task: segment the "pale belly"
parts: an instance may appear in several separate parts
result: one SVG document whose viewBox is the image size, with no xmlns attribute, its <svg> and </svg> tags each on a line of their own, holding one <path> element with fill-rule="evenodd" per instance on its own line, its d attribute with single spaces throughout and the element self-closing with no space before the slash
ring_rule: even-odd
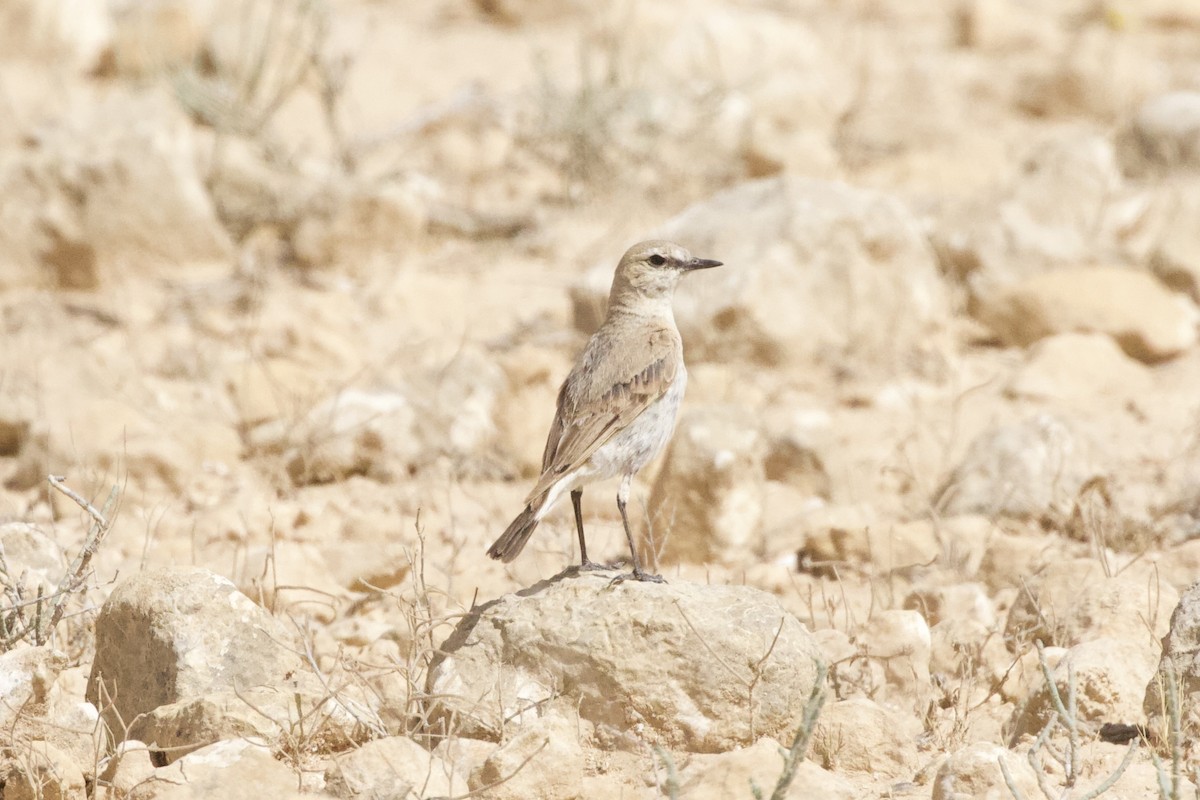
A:
<svg viewBox="0 0 1200 800">
<path fill-rule="evenodd" d="M 686 388 L 687 376 L 682 364 L 675 380 L 663 397 L 644 411 L 624 430 L 616 434 L 593 454 L 588 462 L 553 485 L 548 492 L 547 500 L 537 514 L 536 519 L 542 519 L 561 497 L 573 490 L 587 484 L 623 475 L 632 475 L 641 469 L 663 449 L 672 436 L 677 415 Z"/>
</svg>

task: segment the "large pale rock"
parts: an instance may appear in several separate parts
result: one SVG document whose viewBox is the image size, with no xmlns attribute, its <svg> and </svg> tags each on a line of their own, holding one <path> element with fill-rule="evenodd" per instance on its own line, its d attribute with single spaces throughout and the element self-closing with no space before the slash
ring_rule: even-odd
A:
<svg viewBox="0 0 1200 800">
<path fill-rule="evenodd" d="M 1147 682 L 1154 673 L 1158 653 L 1141 642 L 1101 636 L 1071 647 L 1051 673 L 1061 700 L 1067 704 L 1070 670 L 1075 673 L 1077 721 L 1098 727 L 1105 722 L 1139 719 Z M 1036 737 L 1055 712 L 1052 696 L 1043 676 L 1023 705 L 1015 711 L 1009 724 L 1010 744 L 1015 745 L 1023 736 Z"/>
<path fill-rule="evenodd" d="M 282 800 L 312 799 L 314 795 L 297 791 L 298 774 L 289 766 L 273 757 L 271 751 L 261 741 L 245 740 L 221 741 L 191 753 L 170 765 L 156 769 L 153 774 L 137 785 L 125 796 L 124 800 L 205 800 L 218 797 L 224 800 L 262 800 L 267 797 Z"/>
<path fill-rule="evenodd" d="M 857 632 L 855 644 L 872 671 L 872 686 L 877 689 L 873 696 L 889 699 L 895 705 L 913 705 L 922 710 L 930 691 L 930 669 L 932 642 L 929 625 L 919 612 L 911 610 L 887 609 L 874 612 L 871 617 Z"/>
<path fill-rule="evenodd" d="M 31 523 L 15 521 L 0 523 L 0 551 L 3 555 L 13 580 L 25 575 L 25 589 L 30 597 L 36 597 L 38 585 L 42 587 L 46 595 L 53 594 L 66 570 L 65 554 L 60 546 L 37 526 Z"/>
<path fill-rule="evenodd" d="M 2 782 L 4 800 L 83 800 L 87 797 L 82 769 L 70 755 L 42 740 L 25 744 L 17 743 L 0 753 L 0 769 L 7 768 L 7 773 Z"/>
<path fill-rule="evenodd" d="M 1144 696 L 1143 709 L 1152 730 L 1165 738 L 1169 728 L 1170 715 L 1168 705 L 1170 672 L 1174 674 L 1176 682 L 1176 694 L 1184 739 L 1195 741 L 1200 737 L 1200 581 L 1187 588 L 1171 615 L 1168 633 L 1162 638 L 1162 657 L 1157 671 L 1147 683 Z"/>
<path fill-rule="evenodd" d="M 416 429 L 416 415 L 407 396 L 401 392 L 384 390 L 370 391 L 347 389 L 317 405 L 297 424 L 289 420 L 276 420 L 262 424 L 251 431 L 249 437 L 254 452 L 283 456 L 289 476 L 296 485 L 340 481 L 352 475 L 366 475 L 384 481 L 406 473 L 409 466 L 416 462 L 420 450 Z"/>
<path fill-rule="evenodd" d="M 1120 249 L 1142 210 L 1139 193 L 1125 187 L 1110 143 L 1105 137 L 1070 134 L 1037 144 L 1004 185 L 951 205 L 934 222 L 931 238 L 945 272 L 962 283 L 969 293 L 972 308 L 1012 284 L 1055 268 L 1097 261 Z"/>
<path fill-rule="evenodd" d="M 535 796 L 547 800 L 570 800 L 581 797 L 586 763 L 577 723 L 559 714 L 552 714 L 523 725 L 518 733 L 488 756 L 470 775 L 469 788 L 475 792 L 492 786 L 487 796 L 500 800 L 521 800 Z"/>
<path fill-rule="evenodd" d="M 1067 512 L 1079 489 L 1093 475 L 1085 445 L 1067 424 L 1055 416 L 1043 413 L 1014 424 L 1002 425 L 985 431 L 972 441 L 963 459 L 939 488 L 933 501 L 942 514 L 981 514 L 987 516 L 999 515 L 1020 518 L 1034 518 Z"/>
<path fill-rule="evenodd" d="M 749 747 L 724 753 L 694 755 L 680 775 L 681 791 L 680 796 L 692 800 L 723 800 L 747 795 L 752 781 L 766 794 L 772 792 L 783 769 L 783 756 L 780 743 L 770 737 L 761 739 Z M 820 766 L 809 757 L 798 764 L 792 783 L 783 797 L 787 800 L 802 800 L 819 797 L 834 800 L 853 800 L 861 795 L 855 786 L 843 777 Z"/>
<path fill-rule="evenodd" d="M 87 688 L 87 698 L 98 707 L 118 742 L 125 737 L 126 728 L 139 715 L 165 705 L 221 691 L 234 692 L 260 687 L 291 687 L 303 681 L 309 673 L 293 632 L 237 590 L 231 581 L 201 568 L 166 568 L 143 572 L 122 580 L 114 589 L 96 619 L 96 654 Z"/>
<path fill-rule="evenodd" d="M 712 407 L 689 410 L 680 422 L 650 496 L 649 521 L 654 543 L 661 549 L 660 564 L 677 562 L 736 564 L 750 562 L 763 546 L 761 526 L 764 506 L 766 443 L 758 427 L 739 407 Z"/>
<path fill-rule="evenodd" d="M 957 751 L 944 761 L 933 780 L 932 800 L 998 800 L 1012 796 L 1000 766 L 1001 760 L 1024 797 L 1038 797 L 1040 793 L 1036 775 L 1023 754 L 1018 754 L 996 744 L 976 743 Z"/>
<path fill-rule="evenodd" d="M 382 184 L 375 183 L 364 186 L 347 185 L 334 187 L 334 191 L 321 193 L 319 203 L 311 204 L 299 223 L 292 239 L 296 257 L 301 264 L 310 268 L 362 268 L 380 257 L 393 257 L 414 247 L 427 222 L 426 202 L 413 187 L 402 183 Z"/>
<path fill-rule="evenodd" d="M 1143 397 L 1152 389 L 1153 379 L 1149 369 L 1126 355 L 1109 335 L 1095 333 L 1062 333 L 1038 341 L 1031 350 L 1026 361 L 1013 376 L 1006 389 L 1012 395 L 1042 400 L 1085 402 L 1100 398 L 1110 398 L 1120 401 Z"/>
<path fill-rule="evenodd" d="M 1157 362 L 1177 355 L 1195 344 L 1200 313 L 1186 297 L 1170 290 L 1150 274 L 1121 268 L 1096 267 L 1063 269 L 1036 276 L 982 299 L 976 314 L 1005 344 L 1027 346 L 1047 336 L 1072 332 L 1103 333 L 1113 338 L 1129 356 L 1144 362 Z"/>
<path fill-rule="evenodd" d="M 92 289 L 135 274 L 165 275 L 178 265 L 228 260 L 233 253 L 229 238 L 220 226 L 198 170 L 190 125 L 164 96 L 135 101 L 118 93 L 70 124 L 51 127 L 19 159 L 0 164 L 0 191 L 8 200 L 0 210 L 0 286 L 51 286 L 72 289 Z"/>
<path fill-rule="evenodd" d="M 1118 138 L 1118 152 L 1124 169 L 1131 174 L 1142 175 L 1185 169 L 1200 170 L 1200 91 L 1178 91 L 1160 95 L 1147 100 L 1140 108 L 1127 128 Z"/>
<path fill-rule="evenodd" d="M 932 253 L 914 216 L 894 197 L 837 183 L 783 176 L 737 185 L 681 212 L 656 233 L 686 245 L 692 252 L 724 261 L 726 266 L 685 283 L 675 297 L 675 313 L 691 358 L 701 360 L 744 360 L 773 364 L 850 355 L 869 360 L 891 360 L 922 345 L 931 327 L 948 314 L 947 302 Z M 573 292 L 576 325 L 587 332 L 600 323 L 613 269 L 606 258 Z"/>
<path fill-rule="evenodd" d="M 821 712 L 811 744 L 813 760 L 829 770 L 838 773 L 850 772 L 899 779 L 909 779 L 919 768 L 917 741 L 920 731 L 915 718 L 890 709 L 864 697 L 856 697 L 826 705 Z"/>
<path fill-rule="evenodd" d="M 419 797 L 448 796 L 459 793 L 452 790 L 449 766 L 409 737 L 395 736 L 370 741 L 358 748 L 336 757 L 325 770 L 325 790 L 332 795 L 349 800 L 406 797 L 412 793 Z"/>
<path fill-rule="evenodd" d="M 1200 302 L 1200 227 L 1194 221 L 1200 217 L 1200 181 L 1178 181 L 1163 193 L 1161 206 L 1163 219 L 1161 231 L 1149 254 L 1149 268 L 1170 289 L 1185 294 L 1194 302 Z"/>
<path fill-rule="evenodd" d="M 538 716 L 540 705 L 558 698 L 601 731 L 647 739 L 692 752 L 719 752 L 764 736 L 789 737 L 812 690 L 819 652 L 808 631 L 772 597 L 746 586 L 635 583 L 630 581 L 610 586 L 611 575 L 586 573 L 578 577 L 550 580 L 474 609 L 439 649 L 440 656 L 429 672 L 430 719 L 455 726 L 461 735 L 497 740 L 505 726 L 519 725 Z"/>
<path fill-rule="evenodd" d="M 1159 579 L 1151 568 L 1136 564 L 1115 575 L 1106 576 L 1102 564 L 1095 558 L 1052 561 L 1040 573 L 1021 577 L 1019 594 L 1009 611 L 1005 629 L 1005 640 L 1020 644 L 1039 639 L 1044 643 L 1069 647 L 1102 637 L 1136 643 L 1145 651 L 1153 651 L 1156 639 L 1166 634 L 1168 620 L 1163 610 L 1174 605 L 1179 595 L 1169 584 Z M 1147 627 L 1148 620 L 1153 622 L 1153 629 Z"/>
<path fill-rule="evenodd" d="M 200 748 L 219 741 L 253 737 L 274 742 L 286 736 L 296 737 L 305 730 L 318 733 L 323 746 L 334 748 L 351 746 L 364 738 L 369 727 L 366 721 L 374 719 L 369 712 L 362 708 L 358 717 L 333 693 L 318 694 L 312 687 L 300 688 L 286 684 L 279 687 L 258 687 L 228 691 L 211 691 L 202 696 L 162 705 L 138 716 L 127 729 L 127 738 L 147 743 L 154 755 L 161 763 L 168 764 Z"/>
</svg>

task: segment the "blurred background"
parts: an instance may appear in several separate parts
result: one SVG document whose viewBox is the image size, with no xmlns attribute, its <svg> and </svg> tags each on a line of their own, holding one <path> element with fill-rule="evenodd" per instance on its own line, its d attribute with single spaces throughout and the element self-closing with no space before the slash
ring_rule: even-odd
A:
<svg viewBox="0 0 1200 800">
<path fill-rule="evenodd" d="M 1050 563 L 1082 559 L 1108 574 L 1145 569 L 1173 593 L 1200 571 L 1197 304 L 1200 300 L 1200 5 L 1193 0 L 938 0 L 636 0 L 596 3 L 537 0 L 4 0 L 0 5 L 0 518 L 33 522 L 67 552 L 83 539 L 87 520 L 45 481 L 52 472 L 98 504 L 118 484 L 120 515 L 93 564 L 99 583 L 150 564 L 200 564 L 231 578 L 254 599 L 315 621 L 326 653 L 389 629 L 387 608 L 362 604 L 370 586 L 405 593 L 417 562 L 441 609 L 455 609 L 555 574 L 575 557 L 569 509 L 552 516 L 522 559 L 507 568 L 483 557 L 536 476 L 558 385 L 602 312 L 613 265 L 632 242 L 662 234 L 728 266 L 688 279 L 676 303 L 693 378 L 673 450 L 640 477 L 636 517 L 668 579 L 747 583 L 774 593 L 810 627 L 851 629 L 878 609 L 901 608 L 920 586 L 972 585 L 982 631 L 1002 623 L 1023 577 Z M 585 508 L 599 558 L 622 557 L 612 486 L 588 491 Z M 815 612 L 812 599 L 837 573 L 838 586 Z"/>
</svg>

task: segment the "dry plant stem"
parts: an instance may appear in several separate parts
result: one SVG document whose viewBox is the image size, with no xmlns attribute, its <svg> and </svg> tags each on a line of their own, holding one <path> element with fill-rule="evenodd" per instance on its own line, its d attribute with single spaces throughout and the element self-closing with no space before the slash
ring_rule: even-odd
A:
<svg viewBox="0 0 1200 800">
<path fill-rule="evenodd" d="M 1077 716 L 1077 684 L 1072 662 L 1067 660 L 1067 700 L 1064 705 L 1046 658 L 1042 641 L 1035 640 L 1039 663 L 1052 700 L 1054 713 L 1040 731 L 1028 753 L 1028 759 L 1042 793 L 1049 800 L 1067 800 L 1079 776 L 1079 759 L 1080 741 Z M 1110 789 L 1120 778 L 1131 763 L 1138 748 L 1138 739 L 1131 742 L 1120 765 L 1099 784 L 1079 796 L 1078 800 L 1093 800 Z M 1064 768 L 1064 789 L 1057 793 L 1051 787 L 1041 763 L 1040 754 L 1044 750 Z M 1068 731 L 1068 745 L 1065 753 L 1060 753 L 1051 746 L 1049 738 L 1054 729 L 1060 725 Z M 998 763 L 1008 789 L 1016 800 L 1025 800 L 1002 756 Z M 1163 780 L 1160 771 L 1160 791 Z"/>
<path fill-rule="evenodd" d="M 549 745 L 550 740 L 546 739 L 540 747 L 528 756 L 508 775 L 488 785 L 469 792 L 451 797 L 437 797 L 431 798 L 428 800 L 464 800 L 485 794 L 494 788 L 503 784 L 510 780 L 520 772 L 538 755 Z"/>
<path fill-rule="evenodd" d="M 101 511 L 97 511 L 94 507 L 66 485 L 63 477 L 51 475 L 47 477 L 51 485 L 75 502 L 93 518 L 93 524 L 88 533 L 83 546 L 59 585 L 55 602 L 47 630 L 52 632 L 62 618 L 67 598 L 82 586 L 85 574 L 91 560 L 111 526 L 110 516 L 115 508 L 119 495 L 119 489 L 116 485 L 112 487 Z M 39 636 L 38 645 L 43 644 Z"/>
<path fill-rule="evenodd" d="M 1155 766 L 1158 779 L 1159 795 L 1162 800 L 1182 800 L 1182 766 L 1183 760 L 1182 745 L 1181 714 L 1178 693 L 1178 683 L 1173 663 L 1167 658 L 1164 665 L 1165 676 L 1164 687 L 1166 698 L 1166 709 L 1169 720 L 1169 740 L 1171 747 L 1172 764 L 1169 787 L 1167 783 L 1167 775 L 1158 755 L 1152 752 L 1152 759 Z"/>
<path fill-rule="evenodd" d="M 796 770 L 804 758 L 825 698 L 825 682 L 827 674 L 827 666 L 821 659 L 816 660 L 817 673 L 810 696 L 806 703 L 801 723 L 793 739 L 791 746 L 784 756 L 784 766 L 769 800 L 784 800 L 795 777 Z M 756 800 L 761 800 L 761 794 L 755 786 L 754 791 Z"/>
<path fill-rule="evenodd" d="M 660 785 L 666 797 L 670 800 L 678 800 L 680 790 L 680 786 L 676 766 L 673 758 L 669 752 L 659 745 L 655 745 L 653 750 L 662 761 L 667 773 L 666 781 Z"/>
</svg>

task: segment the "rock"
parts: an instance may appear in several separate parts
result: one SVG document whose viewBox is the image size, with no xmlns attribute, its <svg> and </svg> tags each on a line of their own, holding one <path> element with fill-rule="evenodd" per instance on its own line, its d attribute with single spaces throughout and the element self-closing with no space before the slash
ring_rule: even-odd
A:
<svg viewBox="0 0 1200 800">
<path fill-rule="evenodd" d="M 1014 82 L 1016 103 L 1021 110 L 1037 118 L 1086 118 L 1104 122 L 1113 122 L 1125 116 L 1140 99 L 1159 88 L 1161 81 L 1155 79 L 1154 70 L 1148 69 L 1143 49 L 1124 32 L 1116 30 L 1111 25 L 1092 24 L 1077 26 L 1067 40 L 1067 50 L 1058 56 L 1031 60 L 1032 66 Z"/>
<path fill-rule="evenodd" d="M 691 359 L 776 364 L 831 359 L 847 354 L 870 361 L 891 360 L 904 352 L 922 347 L 930 328 L 948 315 L 948 306 L 933 257 L 916 219 L 894 197 L 837 183 L 792 177 L 778 177 L 740 184 L 687 209 L 660 228 L 656 234 L 682 243 L 694 252 L 723 260 L 728 265 L 682 287 L 675 297 L 675 314 Z M 605 262 L 589 272 L 584 283 L 572 290 L 576 327 L 588 332 L 599 324 L 611 280 L 611 264 Z"/>
<path fill-rule="evenodd" d="M 135 740 L 127 740 L 117 746 L 116 750 L 104 763 L 97 782 L 96 800 L 122 800 L 139 785 L 152 779 L 156 769 L 150 752 L 145 743 Z"/>
<path fill-rule="evenodd" d="M 1197 655 L 1200 651 L 1200 581 L 1185 590 L 1171 616 L 1168 630 L 1161 643 L 1162 656 L 1156 672 L 1146 685 L 1143 706 L 1150 730 L 1158 734 L 1161 741 L 1167 741 L 1170 716 L 1168 703 L 1171 672 L 1175 677 L 1176 693 L 1183 739 L 1195 742 L 1200 735 L 1200 659 Z"/>
<path fill-rule="evenodd" d="M 401 798 L 413 794 L 418 797 L 447 796 L 460 793 L 452 790 L 448 765 L 408 737 L 393 736 L 367 742 L 360 747 L 335 757 L 325 771 L 325 791 L 335 796 L 348 799 Z"/>
<path fill-rule="evenodd" d="M 383 482 L 407 473 L 420 451 L 416 428 L 416 415 L 405 393 L 384 390 L 370 391 L 347 389 L 317 405 L 297 424 L 289 420 L 275 420 L 254 428 L 249 435 L 251 448 L 258 453 L 283 455 L 289 476 L 296 485 L 341 481 L 352 475 L 367 475 Z"/>
<path fill-rule="evenodd" d="M 895 704 L 914 704 L 917 710 L 923 709 L 930 690 L 930 665 L 932 641 L 929 626 L 919 612 L 909 610 L 890 609 L 875 612 L 858 632 L 854 640 L 860 654 L 866 658 L 874 677 L 872 685 L 878 689 L 874 697 L 888 698 Z"/>
<path fill-rule="evenodd" d="M 57 2 L 53 0 L 17 0 L 6 4 L 0 12 L 0 53 L 4 53 L 6 61 L 26 56 L 32 60 L 52 59 L 57 64 L 62 64 L 78 72 L 86 72 L 95 67 L 112 40 L 113 28 L 112 12 L 108 6 L 87 2 Z"/>
<path fill-rule="evenodd" d="M 0 167 L 0 188 L 13 210 L 0 229 L 0 287 L 39 286 L 89 290 L 137 275 L 165 276 L 182 264 L 225 262 L 232 256 L 232 244 L 218 221 L 198 170 L 191 128 L 169 98 L 157 96 L 137 101 L 118 93 L 67 123 L 46 128 L 34 145 Z"/>
<path fill-rule="evenodd" d="M 1184 294 L 1194 302 L 1200 303 L 1200 229 L 1194 222 L 1200 215 L 1200 182 L 1193 181 L 1186 183 L 1181 182 L 1165 192 L 1163 204 L 1163 227 L 1149 255 L 1148 267 L 1171 290 Z"/>
<path fill-rule="evenodd" d="M 869 775 L 877 775 L 899 780 L 912 778 L 919 766 L 916 742 L 920 732 L 914 718 L 896 712 L 863 697 L 856 697 L 826 705 L 821 712 L 811 744 L 812 758 L 826 769 L 838 773 L 850 772 Z"/>
<path fill-rule="evenodd" d="M 507 379 L 507 389 L 499 400 L 495 421 L 501 445 L 523 478 L 535 480 L 540 475 L 546 434 L 556 406 L 556 398 L 562 381 L 572 367 L 571 363 L 559 351 L 526 345 L 500 352 L 496 354 Z"/>
<path fill-rule="evenodd" d="M 238 416 L 240 430 L 249 431 L 261 424 L 278 419 L 294 420 L 305 407 L 305 402 L 314 402 L 318 379 L 311 370 L 289 358 L 248 358 L 224 365 L 223 382 Z"/>
<path fill-rule="evenodd" d="M 687 410 L 680 421 L 650 495 L 648 515 L 652 546 L 661 551 L 660 563 L 743 564 L 751 562 L 763 547 L 761 524 L 764 506 L 766 443 L 757 426 L 747 419 L 742 407 L 709 407 Z"/>
<path fill-rule="evenodd" d="M 783 749 L 777 740 L 767 737 L 746 748 L 717 754 L 699 754 L 692 757 L 680 775 L 681 791 L 679 796 L 692 800 L 724 800 L 745 795 L 751 785 L 757 785 L 765 794 L 772 791 L 783 769 Z M 800 762 L 788 791 L 782 796 L 787 800 L 802 800 L 806 798 L 829 798 L 833 800 L 851 800 L 860 796 L 855 786 L 843 777 L 821 767 L 809 758 Z"/>
<path fill-rule="evenodd" d="M 557 713 L 523 724 L 518 733 L 495 750 L 470 776 L 469 787 L 473 792 L 491 787 L 488 796 L 500 800 L 523 800 L 534 797 L 550 800 L 571 800 L 582 797 L 583 780 L 586 762 L 577 724 Z"/>
<path fill-rule="evenodd" d="M 1012 667 L 999 685 L 1001 697 L 1008 702 L 1023 706 L 1035 691 L 1046 688 L 1038 652 L 1035 646 L 1027 646 L 1024 652 L 1012 663 Z M 1053 672 L 1066 657 L 1069 651 L 1066 647 L 1045 646 L 1041 652 L 1048 666 Z"/>
<path fill-rule="evenodd" d="M 25 589 L 29 597 L 36 597 L 38 585 L 42 586 L 46 595 L 52 594 L 57 588 L 66 570 L 65 554 L 60 546 L 36 525 L 25 522 L 0 522 L 0 548 L 9 569 L 9 574 L 14 580 L 25 574 L 26 578 Z"/>
<path fill-rule="evenodd" d="M 306 730 L 326 748 L 345 748 L 363 740 L 371 729 L 378 726 L 368 724 L 373 718 L 370 713 L 360 714 L 363 721 L 334 693 L 318 694 L 312 688 L 278 687 L 256 687 L 231 691 L 210 691 L 202 697 L 190 698 L 162 705 L 140 715 L 130 724 L 126 736 L 146 743 L 159 763 L 168 764 L 200 748 L 219 741 L 254 737 L 275 742 L 283 737 L 296 737 Z"/>
<path fill-rule="evenodd" d="M 606 735 L 634 736 L 692 752 L 718 752 L 768 736 L 789 737 L 813 686 L 819 652 L 808 631 L 772 597 L 750 587 L 626 582 L 611 586 L 608 574 L 587 573 L 581 576 L 547 581 L 475 608 L 443 644 L 429 674 L 430 720 L 435 724 L 453 724 L 460 735 L 497 740 L 505 726 L 519 726 L 538 716 L 538 707 L 556 697 Z"/>
<path fill-rule="evenodd" d="M 1119 268 L 1094 267 L 1058 270 L 1028 279 L 981 301 L 976 315 L 1006 344 L 1025 347 L 1046 336 L 1074 332 L 1096 332 L 1111 336 L 1130 357 L 1149 363 L 1158 362 L 1178 355 L 1195 344 L 1200 311 L 1184 296 L 1169 290 L 1150 274 Z"/>
<path fill-rule="evenodd" d="M 1105 137 L 1070 134 L 1038 143 L 1026 156 L 1006 183 L 945 207 L 934 222 L 930 236 L 944 273 L 967 288 L 972 314 L 980 303 L 1013 285 L 1051 269 L 1098 261 L 1119 250 L 1142 209 L 1136 202 L 1143 194 L 1125 186 L 1111 145 Z"/>
<path fill-rule="evenodd" d="M 979 623 L 985 627 L 995 626 L 996 618 L 993 602 L 988 596 L 985 585 L 978 583 L 960 583 L 949 585 L 938 583 L 913 589 L 904 600 L 902 608 L 919 611 L 930 626 L 952 619 L 968 619 Z"/>
<path fill-rule="evenodd" d="M 1153 388 L 1152 375 L 1146 367 L 1126 355 L 1109 336 L 1097 333 L 1063 333 L 1045 338 L 1035 343 L 1027 356 L 1027 360 L 1013 376 L 1006 390 L 1014 396 L 1053 401 L 1084 402 L 1100 398 L 1110 398 L 1122 402 L 1146 396 Z"/>
<path fill-rule="evenodd" d="M 826 515 L 818 515 L 807 522 L 808 532 L 798 554 L 801 564 L 812 563 L 823 564 L 831 562 L 858 565 L 871 565 L 880 570 L 889 572 L 928 564 L 941 556 L 943 551 L 933 525 L 926 521 L 886 524 L 858 521 L 848 518 L 830 520 Z"/>
<path fill-rule="evenodd" d="M 1084 642 L 1103 637 L 1140 644 L 1144 651 L 1152 651 L 1156 640 L 1167 632 L 1167 618 L 1156 609 L 1171 607 L 1179 595 L 1170 585 L 1158 580 L 1150 567 L 1135 565 L 1111 577 L 1105 576 L 1103 567 L 1096 558 L 1051 561 L 1038 574 L 1024 577 L 1020 585 L 1021 591 L 1010 609 L 1005 628 L 1005 638 L 1019 647 L 1038 638 L 1044 643 L 1071 647 Z M 1155 620 L 1153 630 L 1147 627 L 1147 620 Z"/>
<path fill-rule="evenodd" d="M 311 268 L 363 269 L 379 258 L 394 257 L 412 249 L 427 224 L 428 213 L 425 201 L 414 186 L 400 183 L 373 184 L 362 186 L 337 186 L 318 195 L 320 201 L 305 212 L 292 238 L 295 256 L 302 265 Z"/>
<path fill-rule="evenodd" d="M 46 742 L 36 741 L 25 744 L 16 744 L 4 749 L 0 767 L 7 766 L 7 775 L 0 784 L 4 789 L 4 800 L 85 800 L 87 796 L 83 773 L 80 767 L 71 756 Z"/>
<path fill-rule="evenodd" d="M 20 719 L 22 710 L 32 705 L 41 705 L 47 702 L 50 691 L 58 675 L 66 665 L 66 657 L 48 647 L 22 647 L 0 653 L 0 695 L 5 699 L 0 705 L 0 723 L 7 731 Z"/>
<path fill-rule="evenodd" d="M 983 432 L 971 442 L 964 457 L 935 494 L 933 502 L 941 514 L 975 514 L 1021 518 L 1067 514 L 1081 486 L 1092 476 L 1084 446 L 1066 423 L 1053 415 L 1042 413 L 1017 423 L 999 426 Z"/>
<path fill-rule="evenodd" d="M 97 67 L 97 73 L 107 76 L 118 75 L 125 78 L 149 79 L 168 71 L 180 78 L 198 56 L 202 46 L 204 29 L 210 23 L 203 11 L 212 6 L 190 3 L 185 0 L 157 0 L 151 3 L 139 3 L 114 6 L 114 29 L 111 43 Z"/>
<path fill-rule="evenodd" d="M 311 799 L 314 795 L 297 791 L 298 773 L 273 757 L 270 750 L 260 741 L 233 740 L 219 742 L 197 750 L 170 765 L 156 769 L 153 775 L 133 788 L 123 800 L 201 800 L 220 797 L 224 800 L 261 800 L 266 797 L 284 800 Z"/>
<path fill-rule="evenodd" d="M 1125 640 L 1101 636 L 1080 643 L 1070 648 L 1052 673 L 1060 697 L 1064 704 L 1068 703 L 1068 671 L 1073 668 L 1076 684 L 1076 720 L 1097 728 L 1105 722 L 1139 719 L 1146 684 L 1154 673 L 1158 654 L 1136 640 Z M 1009 744 L 1014 745 L 1023 737 L 1036 737 L 1055 713 L 1052 696 L 1043 677 L 1021 707 L 1015 711 L 1008 727 L 1010 734 Z"/>
<path fill-rule="evenodd" d="M 975 743 L 953 753 L 939 768 L 933 783 L 932 800 L 993 800 L 1011 796 L 999 764 L 1002 760 L 1021 794 L 1026 798 L 1041 796 L 1037 778 L 1026 758 L 996 744 L 984 743 Z"/>
<path fill-rule="evenodd" d="M 1176 91 L 1155 96 L 1143 103 L 1127 128 L 1118 135 L 1118 151 L 1123 169 L 1129 174 L 1137 176 L 1153 175 L 1173 171 L 1200 169 L 1200 91 Z"/>
<path fill-rule="evenodd" d="M 958 45 L 996 54 L 1026 51 L 1049 51 L 1057 45 L 1058 34 L 1051 15 L 1025 14 L 1018 0 L 960 0 L 955 10 L 955 31 Z"/>
<path fill-rule="evenodd" d="M 162 568 L 127 577 L 115 587 L 96 618 L 96 652 L 86 696 L 97 707 L 118 742 L 125 738 L 126 727 L 139 715 L 159 707 L 221 691 L 242 692 L 261 686 L 280 688 L 302 685 L 310 673 L 292 631 L 240 593 L 229 580 L 201 568 Z"/>
</svg>

